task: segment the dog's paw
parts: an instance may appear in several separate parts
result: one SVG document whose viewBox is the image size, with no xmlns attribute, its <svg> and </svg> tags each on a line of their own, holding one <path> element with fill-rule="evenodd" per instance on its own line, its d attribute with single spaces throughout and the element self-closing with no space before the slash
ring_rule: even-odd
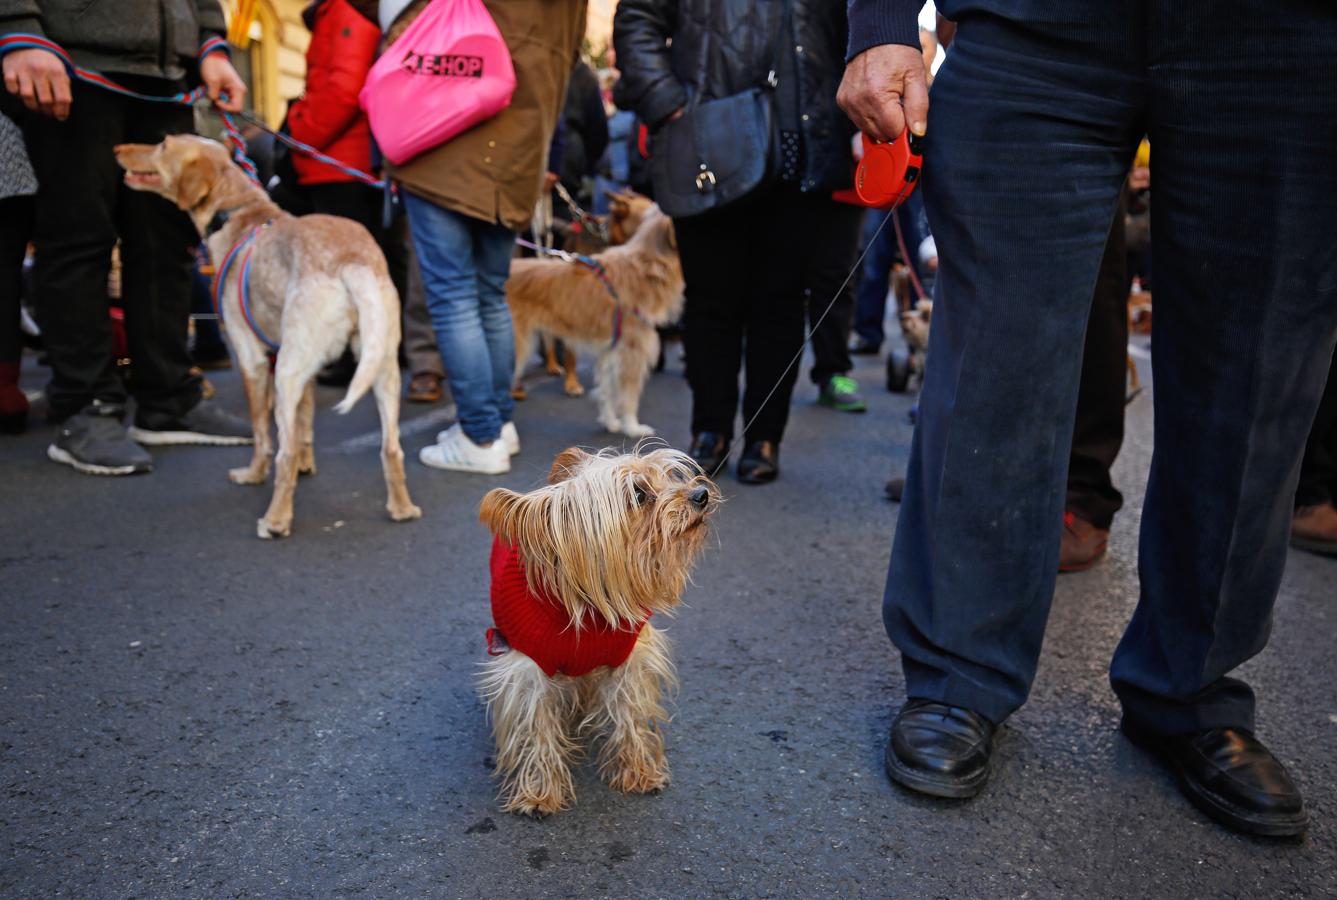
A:
<svg viewBox="0 0 1337 900">
<path fill-rule="evenodd" d="M 270 523 L 266 519 L 262 518 L 257 521 L 257 535 L 260 539 L 267 540 L 289 536 L 291 528 L 291 523 Z"/>
<path fill-rule="evenodd" d="M 622 422 L 620 430 L 628 436 L 637 438 L 653 436 L 656 433 L 654 428 L 639 422 L 634 421 Z"/>
<path fill-rule="evenodd" d="M 253 467 L 248 466 L 230 469 L 228 473 L 229 480 L 234 484 L 243 485 L 252 485 L 263 484 L 266 480 L 267 473 L 262 470 L 258 471 Z"/>
<path fill-rule="evenodd" d="M 586 392 L 583 386 L 578 382 L 565 384 L 565 392 L 568 397 L 579 397 L 584 396 Z"/>
<path fill-rule="evenodd" d="M 303 449 L 299 455 L 298 466 L 298 474 L 304 476 L 317 474 L 317 467 L 312 450 L 308 447 Z"/>
<path fill-rule="evenodd" d="M 393 505 L 387 505 L 387 510 L 392 520 L 397 522 L 415 520 L 422 517 L 422 510 L 418 506 L 411 504 L 402 507 Z"/>
<path fill-rule="evenodd" d="M 645 794 L 656 794 L 666 788 L 670 782 L 670 772 L 667 764 L 661 761 L 657 764 L 647 762 L 639 765 L 625 765 L 613 771 L 608 778 L 609 786 L 613 789 L 624 793 Z"/>
<path fill-rule="evenodd" d="M 570 804 L 566 798 L 560 794 L 554 793 L 545 795 L 521 795 L 510 798 L 503 805 L 503 811 L 519 814 L 541 819 L 568 808 Z"/>
<path fill-rule="evenodd" d="M 512 387 L 511 394 L 512 399 L 518 401 L 523 401 L 527 399 L 528 395 L 527 389 L 520 386 Z"/>
<path fill-rule="evenodd" d="M 564 374 L 563 368 L 557 363 L 545 364 L 545 372 L 550 376 L 560 376 Z"/>
</svg>

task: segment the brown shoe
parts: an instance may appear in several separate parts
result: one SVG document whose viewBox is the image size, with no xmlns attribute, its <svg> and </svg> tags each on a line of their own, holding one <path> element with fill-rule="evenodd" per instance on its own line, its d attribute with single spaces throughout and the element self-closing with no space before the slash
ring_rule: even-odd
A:
<svg viewBox="0 0 1337 900">
<path fill-rule="evenodd" d="M 1082 571 L 1090 568 L 1106 554 L 1109 535 L 1109 530 L 1099 528 L 1070 512 L 1064 512 L 1061 542 L 1059 572 L 1066 573 Z"/>
<path fill-rule="evenodd" d="M 1297 509 L 1293 519 L 1291 537 L 1291 544 L 1300 549 L 1327 556 L 1337 556 L 1337 507 L 1331 502 Z"/>
<path fill-rule="evenodd" d="M 441 376 L 430 372 L 418 372 L 413 375 L 408 386 L 407 401 L 415 403 L 437 403 L 442 399 Z"/>
</svg>

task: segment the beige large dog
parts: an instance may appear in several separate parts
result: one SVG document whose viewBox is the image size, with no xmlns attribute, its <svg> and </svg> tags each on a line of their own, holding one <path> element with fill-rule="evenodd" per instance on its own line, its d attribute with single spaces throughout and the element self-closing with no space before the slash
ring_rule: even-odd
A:
<svg viewBox="0 0 1337 900">
<path fill-rule="evenodd" d="M 268 476 L 272 451 L 269 423 L 271 408 L 279 430 L 274 495 L 256 530 L 260 538 L 286 537 L 291 529 L 295 485 L 299 473 L 315 473 L 312 439 L 315 373 L 351 342 L 360 359 L 348 392 L 335 409 L 344 414 L 369 390 L 374 391 L 382 426 L 382 457 L 390 517 L 398 522 L 422 516 L 407 493 L 398 428 L 400 380 L 397 357 L 400 334 L 400 305 L 380 249 L 363 226 L 348 219 L 323 215 L 294 217 L 282 211 L 234 165 L 223 145 L 196 136 L 170 136 L 158 145 L 119 145 L 115 152 L 129 188 L 160 194 L 188 213 L 206 239 L 214 266 L 221 266 L 229 251 L 241 244 L 218 294 L 220 309 L 245 385 L 255 437 L 251 465 L 229 471 L 230 479 L 237 484 L 262 484 Z M 268 349 L 260 333 L 282 346 L 272 370 Z M 243 268 L 248 268 L 248 310 L 242 310 Z M 209 225 L 223 217 L 226 222 L 210 234 Z"/>
<path fill-rule="evenodd" d="M 638 437 L 654 434 L 654 430 L 638 421 L 639 401 L 647 375 L 659 352 L 659 337 L 654 327 L 672 321 L 682 310 L 684 279 L 671 220 L 651 204 L 628 242 L 591 257 L 602 273 L 580 263 L 549 259 L 514 259 L 507 285 L 507 299 L 514 319 L 517 362 L 513 387 L 518 396 L 524 394 L 520 379 L 538 331 L 597 355 L 595 380 L 600 422 L 608 431 Z"/>
</svg>

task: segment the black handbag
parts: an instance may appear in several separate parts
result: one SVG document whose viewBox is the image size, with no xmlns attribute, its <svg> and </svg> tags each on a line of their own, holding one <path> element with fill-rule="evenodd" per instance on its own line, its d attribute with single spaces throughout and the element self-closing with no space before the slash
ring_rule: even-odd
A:
<svg viewBox="0 0 1337 900">
<path fill-rule="evenodd" d="M 789 9 L 787 2 L 766 84 L 728 97 L 701 102 L 699 89 L 694 89 L 682 116 L 661 126 L 652 134 L 648 167 L 657 204 L 669 216 L 680 219 L 713 210 L 746 196 L 776 174 L 778 167 L 776 155 L 774 96 L 780 54 L 787 48 Z"/>
</svg>

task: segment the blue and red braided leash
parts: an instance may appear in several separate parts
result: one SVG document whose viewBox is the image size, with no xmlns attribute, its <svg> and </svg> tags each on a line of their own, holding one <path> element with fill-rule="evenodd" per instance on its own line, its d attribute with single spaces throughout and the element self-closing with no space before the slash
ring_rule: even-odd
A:
<svg viewBox="0 0 1337 900">
<path fill-rule="evenodd" d="M 0 37 L 0 57 L 13 50 L 40 49 L 51 53 L 61 60 L 71 78 L 137 100 L 192 106 L 207 96 L 203 86 L 169 95 L 149 95 L 129 89 L 103 74 L 77 66 L 67 52 L 57 44 L 44 36 L 25 33 L 14 33 Z M 230 113 L 220 107 L 215 107 L 223 125 L 227 143 L 235 162 L 256 184 L 260 183 L 257 169 L 246 153 L 246 142 L 235 120 L 240 118 L 264 130 L 286 145 L 375 188 L 385 188 L 385 181 L 337 160 L 302 142 L 272 129 L 248 113 Z M 211 37 L 202 43 L 197 57 L 201 60 L 213 53 L 231 54 L 226 41 L 219 37 Z"/>
<path fill-rule="evenodd" d="M 51 53 L 61 60 L 71 78 L 122 96 L 142 101 L 192 106 L 207 97 L 203 86 L 169 95 L 151 95 L 129 89 L 101 73 L 78 66 L 62 47 L 44 36 L 26 33 L 15 33 L 0 36 L 0 58 L 11 51 L 38 49 Z M 215 104 L 233 160 L 254 183 L 262 187 L 256 166 L 246 153 L 246 141 L 234 117 L 238 117 L 264 130 L 289 147 L 306 154 L 372 187 L 383 189 L 387 185 L 384 180 L 350 166 L 298 140 L 269 128 L 253 116 L 244 112 L 233 114 Z M 251 315 L 249 299 L 249 277 L 252 241 L 270 223 L 266 223 L 251 230 L 228 250 L 218 269 L 212 289 L 215 310 L 221 322 L 223 315 L 219 294 L 233 263 L 241 253 L 239 299 L 243 318 L 252 331 L 271 352 L 276 354 L 280 346 L 264 333 Z M 212 53 L 231 54 L 227 42 L 219 37 L 211 37 L 202 42 L 198 55 L 200 61 Z"/>
</svg>

